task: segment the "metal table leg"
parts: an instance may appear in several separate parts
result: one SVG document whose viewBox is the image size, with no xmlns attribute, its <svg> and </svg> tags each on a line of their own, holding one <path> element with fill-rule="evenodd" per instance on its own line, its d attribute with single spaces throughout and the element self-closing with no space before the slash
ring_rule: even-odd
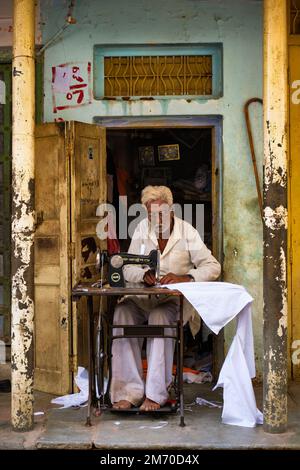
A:
<svg viewBox="0 0 300 470">
<path fill-rule="evenodd" d="M 93 369 L 92 349 L 93 333 L 93 297 L 88 295 L 87 300 L 87 306 L 88 320 L 87 324 L 88 336 L 87 341 L 88 339 L 88 373 L 89 387 L 88 400 L 87 413 L 86 426 L 91 426 L 91 413 L 92 391 Z"/>
<path fill-rule="evenodd" d="M 183 325 L 183 297 L 184 296 L 180 295 L 180 323 L 179 328 L 180 336 L 179 341 L 180 341 L 179 345 L 180 351 L 180 357 L 179 378 L 179 389 L 180 409 L 180 426 L 183 427 L 185 426 L 184 417 L 184 407 L 183 386 L 183 366 L 184 346 Z"/>
<path fill-rule="evenodd" d="M 94 349 L 93 345 L 94 337 L 94 328 L 93 305 L 93 296 L 87 296 L 87 310 L 88 316 L 87 329 L 88 339 L 87 337 L 88 349 L 88 372 L 89 386 L 88 401 L 86 422 L 86 426 L 91 426 L 91 412 L 93 396 L 94 370 Z M 178 339 L 179 347 L 178 356 L 178 388 L 180 415 L 180 426 L 185 427 L 184 416 L 184 407 L 183 384 L 183 366 L 184 346 L 183 323 L 183 296 L 180 294 L 180 311 L 178 333 L 179 338 Z M 106 401 L 111 401 L 108 399 L 112 372 L 112 367 L 111 354 L 113 334 L 111 327 L 109 327 L 108 348 L 108 355 L 109 381 L 108 387 L 105 395 Z"/>
</svg>

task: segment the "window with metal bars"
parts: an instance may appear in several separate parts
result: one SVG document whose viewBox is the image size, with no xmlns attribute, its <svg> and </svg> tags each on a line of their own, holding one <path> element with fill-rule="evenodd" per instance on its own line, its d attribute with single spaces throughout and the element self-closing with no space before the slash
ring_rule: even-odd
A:
<svg viewBox="0 0 300 470">
<path fill-rule="evenodd" d="M 168 49 L 158 46 L 154 49 L 144 46 L 138 46 L 132 51 L 127 51 L 125 46 L 117 48 L 106 48 L 95 46 L 94 67 L 95 78 L 94 89 L 96 99 L 115 98 L 146 98 L 153 97 L 157 98 L 192 97 L 201 97 L 205 98 L 221 96 L 221 46 L 214 45 L 209 47 L 199 46 L 190 48 L 170 47 Z"/>
<path fill-rule="evenodd" d="M 212 60 L 211 56 L 141 56 L 132 57 L 128 56 L 126 57 L 104 57 L 104 78 L 105 96 L 151 96 L 180 95 L 212 95 Z"/>
</svg>

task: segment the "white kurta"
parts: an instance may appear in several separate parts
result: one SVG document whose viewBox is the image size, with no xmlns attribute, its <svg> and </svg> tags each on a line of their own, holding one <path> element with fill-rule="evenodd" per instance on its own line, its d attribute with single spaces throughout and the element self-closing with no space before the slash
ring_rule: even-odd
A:
<svg viewBox="0 0 300 470">
<path fill-rule="evenodd" d="M 177 217 L 174 217 L 174 226 L 164 250 L 160 257 L 160 273 L 162 277 L 169 272 L 179 275 L 191 274 L 197 282 L 215 280 L 219 277 L 221 270 L 219 262 L 212 256 L 211 252 L 205 245 L 196 229 L 189 223 Z M 156 235 L 149 227 L 148 219 L 144 218 L 138 225 L 133 235 L 128 253 L 139 254 L 147 254 L 154 249 L 158 249 L 158 243 Z M 145 271 L 150 268 L 136 265 L 128 265 L 124 267 L 124 276 L 128 282 L 142 282 Z"/>
<path fill-rule="evenodd" d="M 135 338 L 122 338 L 113 341 L 112 352 L 112 371 L 111 398 L 112 402 L 127 400 L 137 406 L 145 396 L 162 405 L 166 402 L 168 395 L 168 388 L 172 379 L 172 369 L 174 349 L 174 340 L 155 338 L 147 341 L 147 360 L 148 366 L 146 384 L 144 385 L 141 360 L 141 342 Z M 170 272 L 179 275 L 191 274 L 196 281 L 213 281 L 219 277 L 221 269 L 220 265 L 202 241 L 198 232 L 187 222 L 175 217 L 173 230 L 160 259 L 160 273 L 161 277 Z M 147 320 L 149 324 L 175 324 L 179 314 L 178 300 L 166 294 L 158 299 L 138 296 L 129 296 L 115 308 L 114 324 L 137 324 Z M 147 254 L 154 249 L 158 249 L 158 243 L 155 233 L 149 230 L 148 220 L 144 219 L 140 222 L 135 231 L 128 252 L 134 254 Z M 136 283 L 142 282 L 145 272 L 149 267 L 126 265 L 124 269 L 124 275 L 127 282 Z M 192 330 L 195 334 L 200 325 L 199 317 L 191 305 L 187 301 L 184 306 L 185 321 L 194 317 L 194 326 Z M 120 333 L 116 328 L 114 334 Z"/>
<path fill-rule="evenodd" d="M 174 217 L 174 226 L 164 250 L 160 257 L 160 276 L 162 277 L 170 272 L 179 275 L 191 274 L 194 278 L 196 282 L 209 281 L 213 281 L 217 279 L 221 272 L 221 266 L 211 253 L 202 240 L 197 230 L 189 223 L 177 217 Z M 139 223 L 134 233 L 128 252 L 128 253 L 137 254 L 149 254 L 151 250 L 158 249 L 158 243 L 156 235 L 150 228 L 147 217 Z M 124 267 L 124 274 L 126 281 L 131 283 L 142 282 L 144 274 L 150 268 L 136 265 L 128 265 Z M 200 319 L 195 310 L 188 302 L 184 301 L 184 322 L 189 320 L 192 333 L 195 335 L 200 327 Z M 147 299 L 138 297 L 133 297 L 134 301 L 143 309 L 147 310 L 148 306 Z"/>
</svg>

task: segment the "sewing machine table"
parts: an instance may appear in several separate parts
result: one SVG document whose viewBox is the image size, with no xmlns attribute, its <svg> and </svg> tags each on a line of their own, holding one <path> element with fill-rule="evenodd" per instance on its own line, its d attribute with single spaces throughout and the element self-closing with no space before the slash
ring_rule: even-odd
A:
<svg viewBox="0 0 300 470">
<path fill-rule="evenodd" d="M 88 326 L 88 358 L 89 364 L 88 368 L 89 380 L 89 388 L 87 414 L 87 425 L 91 425 L 91 408 L 93 399 L 96 395 L 95 378 L 95 355 L 94 334 L 94 323 L 93 296 L 102 296 L 107 297 L 114 296 L 121 297 L 125 295 L 145 295 L 149 296 L 156 295 L 166 295 L 179 297 L 180 301 L 180 313 L 178 323 L 172 327 L 177 331 L 176 336 L 169 336 L 164 334 L 164 329 L 171 325 L 160 325 L 154 326 L 142 325 L 121 325 L 109 324 L 108 359 L 109 368 L 111 369 L 111 346 L 113 339 L 116 339 L 113 334 L 113 329 L 118 327 L 129 332 L 121 337 L 171 337 L 176 340 L 177 360 L 176 368 L 177 394 L 177 405 L 180 411 L 180 426 L 185 426 L 184 419 L 183 380 L 183 296 L 181 292 L 157 286 L 153 287 L 147 287 L 143 284 L 127 284 L 126 287 L 112 287 L 108 286 L 98 287 L 94 287 L 92 283 L 83 282 L 85 283 L 78 283 L 72 290 L 72 297 L 75 302 L 84 296 L 87 300 Z M 103 395 L 109 400 L 109 385 Z M 147 328 L 150 333 L 145 335 Z M 108 408 L 104 406 L 100 409 Z M 166 410 L 163 407 L 161 411 Z M 170 411 L 175 408 L 171 407 Z M 101 313 L 100 317 L 104 316 Z"/>
</svg>

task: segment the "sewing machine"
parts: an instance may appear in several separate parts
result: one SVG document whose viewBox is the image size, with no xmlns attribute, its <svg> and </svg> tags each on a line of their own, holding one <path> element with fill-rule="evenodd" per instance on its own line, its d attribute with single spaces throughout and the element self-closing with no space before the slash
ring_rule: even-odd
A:
<svg viewBox="0 0 300 470">
<path fill-rule="evenodd" d="M 138 255 L 125 253 L 121 253 L 115 254 L 110 257 L 108 261 L 108 281 L 111 287 L 125 287 L 125 282 L 123 272 L 123 267 L 130 264 L 146 266 L 155 271 L 155 275 L 158 280 L 159 278 L 159 250 L 153 250 L 147 255 Z"/>
<path fill-rule="evenodd" d="M 100 280 L 92 286 L 97 287 L 102 287 L 104 276 L 103 269 L 105 264 L 108 263 L 108 282 L 111 287 L 126 287 L 123 271 L 124 266 L 130 264 L 145 266 L 149 266 L 149 268 L 155 272 L 155 277 L 159 280 L 160 272 L 160 254 L 159 250 L 153 250 L 147 255 L 140 255 L 125 253 L 119 253 L 112 255 L 109 257 L 106 251 L 102 251 L 98 250 L 96 256 L 96 270 L 101 273 Z"/>
</svg>

